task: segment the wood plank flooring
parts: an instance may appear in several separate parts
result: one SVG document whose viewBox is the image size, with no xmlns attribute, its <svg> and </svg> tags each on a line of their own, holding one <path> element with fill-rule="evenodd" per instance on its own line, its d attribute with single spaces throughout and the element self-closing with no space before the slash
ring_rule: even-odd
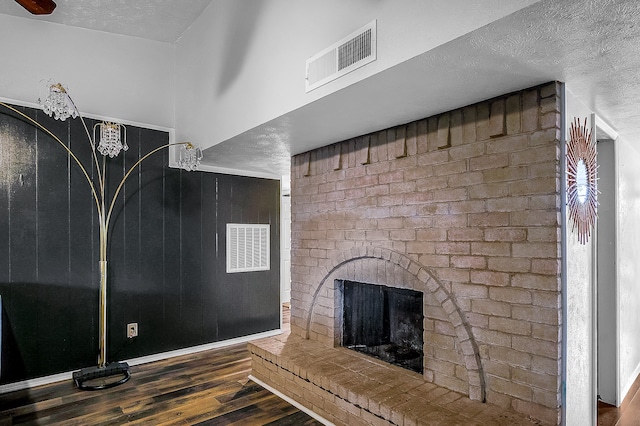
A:
<svg viewBox="0 0 640 426">
<path fill-rule="evenodd" d="M 620 407 L 612 406 L 599 401 L 598 404 L 598 426 L 640 426 L 640 376 L 638 376 L 627 394 Z"/>
<path fill-rule="evenodd" d="M 0 426 L 23 425 L 220 425 L 320 426 L 319 422 L 247 379 L 251 371 L 249 354 L 244 343 L 225 348 L 207 351 L 132 367 L 132 379 L 123 385 L 103 391 L 81 391 L 74 386 L 71 380 L 0 395 Z M 598 426 L 640 426 L 640 377 L 638 377 L 619 409 L 599 402 L 598 417 Z M 288 327 L 289 311 L 286 305 L 283 315 L 284 327 Z"/>
<path fill-rule="evenodd" d="M 273 426 L 306 425 L 322 425 L 314 419 L 246 378 L 251 372 L 250 357 L 245 343 L 224 348 L 212 350 L 132 367 L 132 378 L 125 384 L 103 391 L 81 391 L 74 386 L 71 380 L 0 395 L 0 426 L 15 425 L 167 425 L 268 425 Z"/>
</svg>

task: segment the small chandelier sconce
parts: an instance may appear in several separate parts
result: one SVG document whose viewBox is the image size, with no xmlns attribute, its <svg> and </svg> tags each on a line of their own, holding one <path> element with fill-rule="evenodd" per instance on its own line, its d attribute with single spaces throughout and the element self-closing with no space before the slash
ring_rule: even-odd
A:
<svg viewBox="0 0 640 426">
<path fill-rule="evenodd" d="M 122 151 L 127 151 L 129 148 L 126 142 L 126 126 L 112 122 L 102 122 L 94 125 L 93 140 L 94 145 L 103 156 L 108 156 L 112 158 L 118 155 Z M 96 137 L 96 130 L 99 129 L 99 142 Z"/>
<path fill-rule="evenodd" d="M 197 169 L 203 156 L 201 148 L 195 146 L 189 142 L 185 142 L 179 149 L 179 155 L 178 164 L 179 168 L 183 169 L 187 171 L 193 171 Z"/>
<path fill-rule="evenodd" d="M 47 85 L 48 94 L 43 103 L 39 98 L 38 102 L 42 107 L 43 111 L 50 117 L 52 117 L 57 120 L 64 121 L 70 117 L 75 118 L 78 116 L 78 112 L 74 104 L 68 95 L 65 87 L 60 83 L 53 83 L 48 80 Z"/>
</svg>

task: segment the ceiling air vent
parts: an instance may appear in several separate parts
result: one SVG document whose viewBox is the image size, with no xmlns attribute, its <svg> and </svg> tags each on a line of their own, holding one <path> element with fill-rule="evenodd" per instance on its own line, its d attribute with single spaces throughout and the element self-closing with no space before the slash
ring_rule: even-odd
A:
<svg viewBox="0 0 640 426">
<path fill-rule="evenodd" d="M 315 55 L 306 61 L 306 93 L 337 78 L 373 61 L 376 59 L 376 19 L 370 23 Z"/>
</svg>

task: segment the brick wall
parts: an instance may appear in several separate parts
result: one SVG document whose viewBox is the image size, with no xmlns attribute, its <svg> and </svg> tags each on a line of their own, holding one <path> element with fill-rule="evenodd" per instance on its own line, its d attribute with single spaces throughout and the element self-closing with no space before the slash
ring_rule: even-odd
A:
<svg viewBox="0 0 640 426">
<path fill-rule="evenodd" d="M 340 301 L 333 280 L 337 278 L 359 278 L 366 282 L 392 281 L 392 285 L 417 289 L 425 293 L 425 380 L 435 383 L 551 423 L 559 420 L 561 335 L 560 262 L 560 85 L 550 83 L 414 122 L 359 137 L 294 156 L 292 170 L 292 332 L 332 345 L 339 341 Z"/>
</svg>

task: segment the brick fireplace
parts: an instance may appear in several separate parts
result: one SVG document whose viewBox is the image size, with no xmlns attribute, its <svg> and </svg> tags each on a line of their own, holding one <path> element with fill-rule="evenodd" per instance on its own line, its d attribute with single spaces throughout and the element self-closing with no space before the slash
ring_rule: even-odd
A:
<svg viewBox="0 0 640 426">
<path fill-rule="evenodd" d="M 561 301 L 560 286 L 560 144 L 561 106 L 559 84 L 549 83 L 399 126 L 368 134 L 293 157 L 292 171 L 292 266 L 291 335 L 327 348 L 339 347 L 342 337 L 342 279 L 423 292 L 423 371 L 421 381 L 551 424 L 560 422 Z M 385 417 L 368 396 L 365 405 L 375 405 L 366 412 L 391 423 L 392 406 Z"/>
</svg>

